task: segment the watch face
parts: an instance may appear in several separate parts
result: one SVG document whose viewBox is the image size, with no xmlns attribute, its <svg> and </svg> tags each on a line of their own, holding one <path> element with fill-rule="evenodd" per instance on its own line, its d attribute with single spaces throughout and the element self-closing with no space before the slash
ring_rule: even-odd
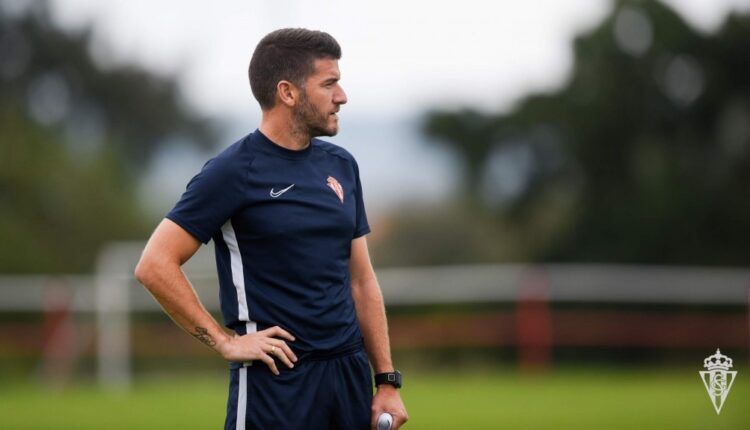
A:
<svg viewBox="0 0 750 430">
<path fill-rule="evenodd" d="M 399 371 L 394 371 L 396 372 L 392 372 L 377 374 L 375 376 L 375 384 L 380 385 L 384 384 L 391 385 L 397 388 L 401 388 L 402 384 L 402 377 Z"/>
</svg>

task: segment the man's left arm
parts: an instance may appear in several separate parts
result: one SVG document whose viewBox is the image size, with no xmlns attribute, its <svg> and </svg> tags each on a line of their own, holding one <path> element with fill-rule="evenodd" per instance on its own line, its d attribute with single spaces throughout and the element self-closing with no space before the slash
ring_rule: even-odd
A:
<svg viewBox="0 0 750 430">
<path fill-rule="evenodd" d="M 356 313 L 364 339 L 366 349 L 375 373 L 393 372 L 394 368 L 392 363 L 384 303 L 381 291 L 370 260 L 366 239 L 362 236 L 353 240 L 351 245 L 350 274 L 352 295 L 355 303 Z M 385 411 L 389 413 L 394 417 L 393 430 L 397 429 L 409 419 L 397 388 L 390 385 L 379 385 L 373 399 L 371 428 L 375 429 L 378 416 Z"/>
</svg>

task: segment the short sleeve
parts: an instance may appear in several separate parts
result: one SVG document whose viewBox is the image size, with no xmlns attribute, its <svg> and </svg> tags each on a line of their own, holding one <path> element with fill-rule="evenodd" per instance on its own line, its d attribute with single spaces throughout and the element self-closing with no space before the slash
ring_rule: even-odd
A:
<svg viewBox="0 0 750 430">
<path fill-rule="evenodd" d="M 200 173 L 191 179 L 180 199 L 166 217 L 179 225 L 200 241 L 206 244 L 236 212 L 244 205 L 246 185 L 245 170 L 237 167 L 229 158 L 214 158 L 206 163 Z"/>
<path fill-rule="evenodd" d="M 358 165 L 357 165 L 356 161 L 353 161 L 356 186 L 355 191 L 356 217 L 355 232 L 353 238 L 357 238 L 367 234 L 371 231 L 367 219 L 363 197 L 363 194 Z"/>
</svg>

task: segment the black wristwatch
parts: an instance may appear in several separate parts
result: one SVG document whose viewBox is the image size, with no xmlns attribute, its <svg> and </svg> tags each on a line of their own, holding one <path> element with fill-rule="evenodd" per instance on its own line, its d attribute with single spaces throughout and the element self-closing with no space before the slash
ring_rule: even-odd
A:
<svg viewBox="0 0 750 430">
<path fill-rule="evenodd" d="M 379 373 L 374 375 L 375 382 L 375 386 L 383 385 L 384 384 L 391 385 L 398 389 L 402 387 L 402 377 L 401 373 L 397 370 L 393 372 Z"/>
</svg>

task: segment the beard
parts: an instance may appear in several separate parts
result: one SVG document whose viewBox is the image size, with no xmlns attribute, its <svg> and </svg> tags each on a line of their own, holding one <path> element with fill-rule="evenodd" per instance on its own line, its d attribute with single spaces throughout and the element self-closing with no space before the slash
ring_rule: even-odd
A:
<svg viewBox="0 0 750 430">
<path fill-rule="evenodd" d="M 295 127 L 299 132 L 309 136 L 311 138 L 321 136 L 335 136 L 338 132 L 338 125 L 329 126 L 329 113 L 325 112 L 321 112 L 318 108 L 311 103 L 303 90 L 300 97 L 300 104 L 294 112 L 294 117 Z"/>
</svg>

